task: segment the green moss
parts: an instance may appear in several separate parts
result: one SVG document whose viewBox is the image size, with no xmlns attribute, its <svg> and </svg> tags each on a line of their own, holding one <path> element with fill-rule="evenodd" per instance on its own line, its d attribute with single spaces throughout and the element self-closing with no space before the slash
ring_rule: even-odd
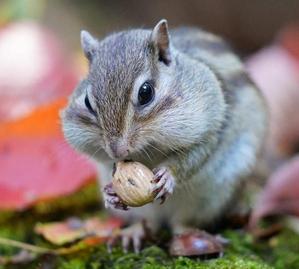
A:
<svg viewBox="0 0 299 269">
<path fill-rule="evenodd" d="M 61 263 L 59 268 L 64 269 L 81 269 L 85 268 L 86 261 L 82 259 L 76 258 L 74 258 L 74 259 L 62 262 Z"/>
<path fill-rule="evenodd" d="M 184 257 L 178 258 L 175 262 L 175 268 L 181 269 L 185 268 L 204 269 L 212 268 L 227 269 L 268 269 L 272 268 L 272 267 L 261 261 L 256 261 L 232 255 L 229 255 L 225 257 L 220 259 L 216 259 L 208 261 L 199 261 L 191 260 L 187 258 L 182 258 Z"/>
<path fill-rule="evenodd" d="M 97 184 L 94 182 L 89 184 L 84 187 L 79 191 L 73 194 L 67 195 L 61 198 L 44 201 L 37 202 L 30 210 L 24 212 L 22 211 L 0 211 L 0 225 L 4 224 L 4 225 L 15 220 L 20 220 L 26 219 L 26 221 L 30 218 L 36 220 L 42 220 L 40 219 L 50 220 L 61 219 L 63 216 L 68 217 L 66 216 L 76 215 L 81 216 L 84 212 L 88 212 L 96 210 L 99 210 L 100 205 L 100 201 L 99 197 Z"/>
<path fill-rule="evenodd" d="M 289 230 L 285 230 L 282 234 L 269 240 L 268 245 L 261 250 L 259 249 L 257 244 L 257 249 L 262 257 L 270 263 L 276 268 L 279 269 L 290 268 L 295 269 L 299 268 L 299 235 Z"/>
<path fill-rule="evenodd" d="M 72 213 L 81 212 L 85 209 L 89 207 L 98 207 L 100 204 L 100 202 L 97 184 L 94 182 L 87 185 L 82 189 L 78 192 L 73 194 L 68 195 L 59 199 L 41 202 L 37 203 L 33 208 L 33 211 L 37 214 L 42 214 L 44 215 L 54 213 L 61 210 L 66 211 L 71 211 Z"/>
<path fill-rule="evenodd" d="M 224 256 L 223 258 L 204 261 L 182 257 L 174 259 L 168 256 L 165 251 L 155 246 L 152 246 L 145 249 L 138 255 L 134 253 L 123 254 L 123 253 L 120 249 L 116 249 L 110 254 L 102 247 L 96 249 L 88 256 L 77 258 L 79 257 L 74 258 L 70 257 L 61 259 L 58 269 L 67 269 L 76 268 L 80 269 L 87 268 L 99 269 L 97 268 L 109 269 L 113 268 L 118 269 L 162 269 L 166 268 L 187 269 L 206 269 L 210 268 L 229 269 L 269 269 L 273 267 L 263 262 L 257 257 L 253 256 L 249 257 L 245 257 L 229 254 Z"/>
</svg>

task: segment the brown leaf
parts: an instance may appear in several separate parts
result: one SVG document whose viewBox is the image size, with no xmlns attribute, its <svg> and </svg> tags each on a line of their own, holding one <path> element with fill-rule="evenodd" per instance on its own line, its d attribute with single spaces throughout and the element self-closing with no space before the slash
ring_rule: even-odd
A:
<svg viewBox="0 0 299 269">
<path fill-rule="evenodd" d="M 120 219 L 114 218 L 110 218 L 106 220 L 102 220 L 96 217 L 95 217 L 84 220 L 81 220 L 77 218 L 72 218 L 65 220 L 67 221 L 41 224 L 37 224 L 35 228 L 35 232 L 43 236 L 47 240 L 52 243 L 56 245 L 61 245 L 72 242 L 76 240 L 84 238 L 88 236 L 95 236 L 99 241 L 100 237 L 104 242 L 108 236 L 112 233 L 112 231 L 120 227 L 122 223 Z"/>
<path fill-rule="evenodd" d="M 218 255 L 222 255 L 223 251 L 223 247 L 220 239 L 209 234 L 203 231 L 195 231 L 189 232 L 181 235 L 175 236 L 171 242 L 169 251 L 172 256 L 194 256 L 211 255 L 215 254 Z"/>
</svg>

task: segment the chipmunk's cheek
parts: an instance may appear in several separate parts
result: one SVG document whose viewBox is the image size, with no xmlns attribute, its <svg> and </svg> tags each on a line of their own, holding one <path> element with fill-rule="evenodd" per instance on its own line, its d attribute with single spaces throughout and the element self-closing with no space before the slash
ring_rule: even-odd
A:
<svg viewBox="0 0 299 269">
<path fill-rule="evenodd" d="M 139 145 L 139 135 L 137 134 L 133 131 L 132 132 L 127 138 L 127 142 L 129 151 L 131 154 L 137 151 L 138 151 Z"/>
</svg>

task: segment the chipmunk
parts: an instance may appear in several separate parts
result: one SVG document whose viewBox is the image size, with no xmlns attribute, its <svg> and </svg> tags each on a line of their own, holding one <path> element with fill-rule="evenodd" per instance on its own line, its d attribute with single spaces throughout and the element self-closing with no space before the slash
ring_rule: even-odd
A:
<svg viewBox="0 0 299 269">
<path fill-rule="evenodd" d="M 239 190 L 254 169 L 267 127 L 267 110 L 260 92 L 248 77 L 240 60 L 225 42 L 215 35 L 196 28 L 180 28 L 169 31 L 167 22 L 164 18 L 152 30 L 144 29 L 135 29 L 112 34 L 99 41 L 86 31 L 81 31 L 81 42 L 84 53 L 89 62 L 89 73 L 79 84 L 70 98 L 68 106 L 61 113 L 65 138 L 76 149 L 86 154 L 96 161 L 99 172 L 105 205 L 114 214 L 121 214 L 132 226 L 123 230 L 121 236 L 124 249 L 132 242 L 137 252 L 145 233 L 139 221 L 145 219 L 152 230 L 156 230 L 162 223 L 166 223 L 171 227 L 174 234 L 181 233 L 190 226 L 200 228 L 212 224 L 220 218 L 224 212 L 232 208 L 235 200 L 241 195 Z M 153 170 L 155 176 L 157 200 L 166 200 L 162 205 L 158 201 L 139 208 L 126 209 L 111 187 L 111 177 L 114 161 L 128 159 L 141 162 Z"/>
</svg>

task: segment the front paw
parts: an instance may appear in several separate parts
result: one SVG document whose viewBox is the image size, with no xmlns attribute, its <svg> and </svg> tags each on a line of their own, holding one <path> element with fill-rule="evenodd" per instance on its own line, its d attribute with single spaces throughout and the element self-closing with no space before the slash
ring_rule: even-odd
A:
<svg viewBox="0 0 299 269">
<path fill-rule="evenodd" d="M 112 183 L 108 183 L 103 189 L 103 195 L 105 208 L 119 209 L 122 210 L 128 210 L 128 206 L 124 204 L 118 196 L 113 189 Z"/>
<path fill-rule="evenodd" d="M 155 192 L 156 196 L 155 195 L 155 200 L 161 199 L 161 205 L 165 201 L 168 196 L 173 193 L 175 185 L 175 180 L 170 171 L 167 167 L 161 167 L 153 170 L 154 176 L 155 174 L 155 179 L 153 180 L 156 184 L 153 190 Z"/>
<path fill-rule="evenodd" d="M 114 232 L 109 238 L 107 242 L 108 251 L 110 252 L 112 251 L 112 247 L 120 240 L 122 244 L 123 251 L 126 253 L 128 252 L 130 245 L 134 245 L 133 246 L 135 253 L 139 253 L 141 249 L 142 244 L 145 239 L 151 239 L 151 234 L 150 230 L 147 226 L 145 221 L 142 221 L 130 226 Z"/>
</svg>

